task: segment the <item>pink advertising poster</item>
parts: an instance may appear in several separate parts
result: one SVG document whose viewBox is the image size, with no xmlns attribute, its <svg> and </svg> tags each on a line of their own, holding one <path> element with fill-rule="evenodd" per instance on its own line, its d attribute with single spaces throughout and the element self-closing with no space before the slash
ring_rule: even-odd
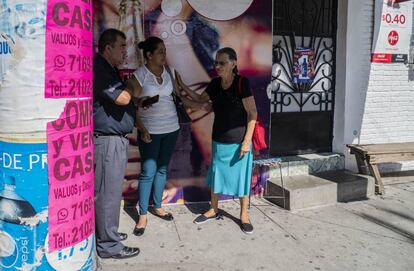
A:
<svg viewBox="0 0 414 271">
<path fill-rule="evenodd" d="M 73 246 L 83 241 L 94 233 L 93 150 L 92 65 L 92 2 L 88 0 L 66 1 L 51 0 L 47 2 L 45 81 L 45 98 L 58 99 L 64 99 L 64 106 L 63 111 L 58 119 L 47 124 L 48 168 L 49 190 L 48 196 L 49 206 L 49 252 Z"/>
<path fill-rule="evenodd" d="M 49 0 L 47 4 L 46 45 L 46 56 L 45 97 L 58 99 L 61 98 L 68 98 L 91 97 L 92 93 L 92 60 L 93 56 L 92 45 L 92 0 Z"/>
<path fill-rule="evenodd" d="M 74 245 L 82 241 L 88 237 L 93 233 L 94 229 L 93 150 L 92 102 L 91 98 L 83 100 L 77 100 L 67 101 L 64 111 L 59 119 L 49 124 L 47 128 L 49 193 L 49 245 L 50 251 L 61 249 Z"/>
</svg>

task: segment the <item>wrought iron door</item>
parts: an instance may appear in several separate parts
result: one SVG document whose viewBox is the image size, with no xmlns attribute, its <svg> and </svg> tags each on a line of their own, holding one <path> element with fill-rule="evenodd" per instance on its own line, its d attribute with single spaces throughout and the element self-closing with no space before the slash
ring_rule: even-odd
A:
<svg viewBox="0 0 414 271">
<path fill-rule="evenodd" d="M 274 25 L 273 65 L 271 89 L 272 93 L 272 111 L 270 148 L 273 155 L 286 155 L 316 152 L 327 152 L 332 150 L 333 126 L 333 117 L 335 94 L 335 67 L 336 45 L 337 15 L 337 0 L 274 0 Z"/>
</svg>

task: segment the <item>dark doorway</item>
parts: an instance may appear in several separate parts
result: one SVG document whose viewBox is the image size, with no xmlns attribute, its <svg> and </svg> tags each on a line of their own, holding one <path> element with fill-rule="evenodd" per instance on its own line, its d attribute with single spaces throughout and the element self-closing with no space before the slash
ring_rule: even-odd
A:
<svg viewBox="0 0 414 271">
<path fill-rule="evenodd" d="M 337 0 L 274 0 L 273 34 L 274 36 L 273 55 L 271 137 L 270 144 L 271 155 L 290 155 L 317 152 L 328 152 L 332 150 L 333 128 L 333 118 L 335 95 L 336 36 L 337 26 Z"/>
</svg>

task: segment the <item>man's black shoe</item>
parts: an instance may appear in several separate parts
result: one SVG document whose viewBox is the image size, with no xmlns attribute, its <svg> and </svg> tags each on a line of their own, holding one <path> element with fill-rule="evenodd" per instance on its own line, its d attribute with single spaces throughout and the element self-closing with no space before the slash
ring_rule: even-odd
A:
<svg viewBox="0 0 414 271">
<path fill-rule="evenodd" d="M 120 241 L 125 241 L 128 237 L 129 236 L 125 233 L 119 233 Z"/>
<path fill-rule="evenodd" d="M 140 252 L 139 248 L 127 247 L 126 245 L 118 254 L 110 256 L 109 258 L 120 259 L 124 259 L 133 257 L 138 255 Z"/>
</svg>

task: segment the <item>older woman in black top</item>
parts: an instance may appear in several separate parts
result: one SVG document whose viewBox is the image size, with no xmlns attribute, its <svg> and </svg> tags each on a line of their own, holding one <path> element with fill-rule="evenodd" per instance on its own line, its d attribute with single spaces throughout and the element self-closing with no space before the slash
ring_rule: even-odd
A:
<svg viewBox="0 0 414 271">
<path fill-rule="evenodd" d="M 209 210 L 195 219 L 193 223 L 200 224 L 218 218 L 218 194 L 222 194 L 240 197 L 241 206 L 240 215 L 240 227 L 246 233 L 253 233 L 253 227 L 249 219 L 248 209 L 253 157 L 252 154 L 252 137 L 255 125 L 257 114 L 254 98 L 251 92 L 248 79 L 239 75 L 237 69 L 237 56 L 235 51 L 231 48 L 226 47 L 221 49 L 217 52 L 215 65 L 218 76 L 211 81 L 202 95 L 198 97 L 190 94 L 191 98 L 201 101 L 211 99 L 213 110 L 215 114 L 212 138 L 212 159 L 206 179 L 206 183 L 211 187 L 211 206 Z"/>
</svg>

